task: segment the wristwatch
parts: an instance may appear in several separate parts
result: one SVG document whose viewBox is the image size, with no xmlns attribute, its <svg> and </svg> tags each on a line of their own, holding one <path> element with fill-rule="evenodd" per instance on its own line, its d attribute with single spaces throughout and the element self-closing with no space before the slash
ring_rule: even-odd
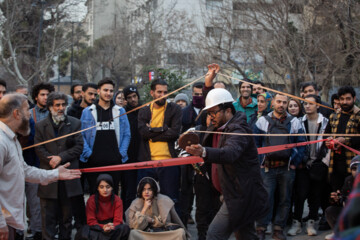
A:
<svg viewBox="0 0 360 240">
<path fill-rule="evenodd" d="M 203 158 L 207 157 L 206 156 L 206 148 L 205 147 L 201 148 L 203 149 L 201 156 Z"/>
</svg>

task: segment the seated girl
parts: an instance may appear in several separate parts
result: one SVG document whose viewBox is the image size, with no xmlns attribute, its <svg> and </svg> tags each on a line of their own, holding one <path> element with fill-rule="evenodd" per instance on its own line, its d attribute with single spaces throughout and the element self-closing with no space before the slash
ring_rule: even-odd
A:
<svg viewBox="0 0 360 240">
<path fill-rule="evenodd" d="M 101 240 L 124 240 L 128 238 L 130 228 L 125 224 L 123 224 L 123 209 L 122 200 L 118 196 L 113 193 L 113 180 L 111 176 L 107 174 L 100 174 L 97 179 L 97 190 L 95 194 L 91 195 L 86 204 L 87 225 L 82 230 L 80 239 Z"/>
<path fill-rule="evenodd" d="M 184 226 L 177 214 L 174 207 L 174 202 L 168 197 L 159 193 L 160 189 L 159 184 L 152 178 L 146 177 L 141 179 L 138 185 L 137 193 L 137 197 L 126 212 L 126 216 L 127 222 L 132 230 L 131 230 L 129 238 L 130 240 L 153 239 L 159 240 L 164 239 L 186 239 L 185 227 Z"/>
</svg>

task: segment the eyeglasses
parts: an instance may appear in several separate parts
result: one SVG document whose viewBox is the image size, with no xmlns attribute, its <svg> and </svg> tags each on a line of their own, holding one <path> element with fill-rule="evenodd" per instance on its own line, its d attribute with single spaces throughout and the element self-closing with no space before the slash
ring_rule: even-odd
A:
<svg viewBox="0 0 360 240">
<path fill-rule="evenodd" d="M 218 112 L 222 111 L 224 109 L 219 109 L 219 110 L 211 112 L 208 111 L 207 114 L 209 116 L 212 118 L 215 118 Z"/>
</svg>

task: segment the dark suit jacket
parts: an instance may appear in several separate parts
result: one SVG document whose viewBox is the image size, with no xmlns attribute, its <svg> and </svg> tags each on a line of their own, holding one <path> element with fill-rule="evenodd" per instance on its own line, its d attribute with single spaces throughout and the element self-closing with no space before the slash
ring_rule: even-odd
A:
<svg viewBox="0 0 360 240">
<path fill-rule="evenodd" d="M 62 160 L 60 164 L 70 163 L 69 169 L 79 169 L 79 158 L 83 148 L 83 139 L 81 133 L 42 145 L 35 148 L 36 153 L 40 160 L 40 168 L 48 170 L 52 169 L 49 163 L 48 156 L 60 156 Z M 49 116 L 35 124 L 35 144 L 52 139 L 56 137 L 52 118 L 50 113 Z M 67 116 L 64 122 L 61 122 L 58 131 L 58 137 L 66 135 L 80 130 L 81 126 L 80 120 L 69 116 Z M 58 181 L 45 186 L 39 185 L 38 196 L 41 198 L 58 199 Z M 73 180 L 65 181 L 65 185 L 67 197 L 71 197 L 83 194 L 80 179 L 75 179 Z"/>
</svg>

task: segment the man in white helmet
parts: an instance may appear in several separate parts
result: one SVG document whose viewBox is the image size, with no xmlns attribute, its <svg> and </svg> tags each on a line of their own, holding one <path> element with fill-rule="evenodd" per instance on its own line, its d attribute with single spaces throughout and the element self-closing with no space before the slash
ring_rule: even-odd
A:
<svg viewBox="0 0 360 240">
<path fill-rule="evenodd" d="M 200 156 L 204 158 L 204 161 L 212 163 L 212 170 L 211 179 L 215 188 L 222 193 L 224 200 L 220 209 L 210 225 L 207 234 L 207 239 L 228 239 L 233 231 L 237 239 L 247 239 L 245 240 L 257 239 L 254 226 L 255 220 L 267 213 L 269 209 L 267 202 L 267 194 L 260 174 L 257 150 L 253 136 L 246 135 L 235 135 L 238 133 L 247 134 L 251 134 L 252 132 L 247 123 L 246 115 L 242 112 L 236 112 L 232 103 L 234 101 L 230 93 L 224 89 L 218 88 L 210 91 L 206 98 L 206 107 L 204 108 L 211 119 L 211 125 L 208 130 L 219 132 L 218 134 L 206 134 L 201 145 L 193 145 L 186 147 L 186 151 L 195 156 Z M 220 133 L 234 133 L 234 135 L 221 134 Z"/>
</svg>

